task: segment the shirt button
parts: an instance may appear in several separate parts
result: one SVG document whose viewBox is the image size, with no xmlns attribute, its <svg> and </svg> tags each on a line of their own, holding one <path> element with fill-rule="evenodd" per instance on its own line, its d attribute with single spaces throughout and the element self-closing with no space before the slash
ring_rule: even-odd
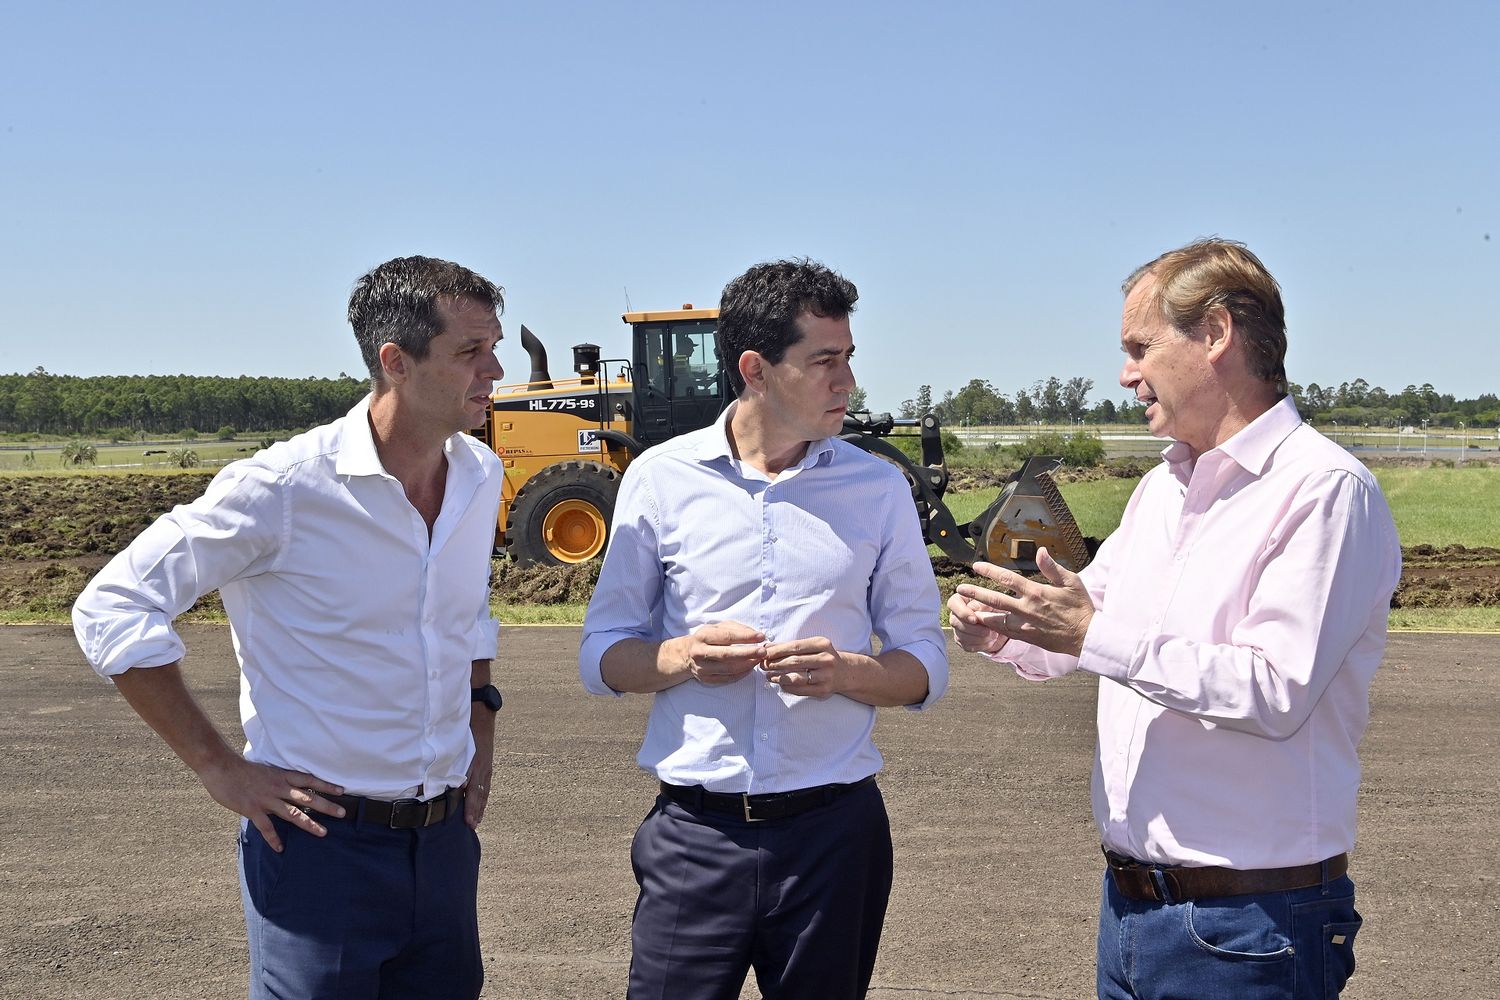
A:
<svg viewBox="0 0 1500 1000">
<path fill-rule="evenodd" d="M 776 587 L 774 581 L 767 581 L 764 586 L 764 589 L 769 593 L 774 593 Z"/>
<path fill-rule="evenodd" d="M 760 741 L 764 741 L 768 740 L 768 734 L 763 732 L 760 736 Z"/>
</svg>

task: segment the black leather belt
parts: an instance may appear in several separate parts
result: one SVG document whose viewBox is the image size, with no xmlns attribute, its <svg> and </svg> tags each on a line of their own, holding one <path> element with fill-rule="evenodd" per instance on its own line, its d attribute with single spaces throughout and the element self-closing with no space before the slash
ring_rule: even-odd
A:
<svg viewBox="0 0 1500 1000">
<path fill-rule="evenodd" d="M 855 782 L 828 784 L 786 792 L 757 794 L 709 792 L 699 785 L 685 786 L 661 782 L 661 795 L 691 809 L 731 816 L 750 822 L 784 819 L 830 803 L 848 792 L 873 782 L 876 776 L 872 775 Z"/>
<path fill-rule="evenodd" d="M 464 799 L 464 789 L 455 787 L 429 800 L 406 798 L 395 800 L 385 800 L 355 796 L 321 793 L 323 798 L 340 805 L 346 810 L 343 820 L 364 822 L 396 829 L 410 829 L 427 827 L 442 821 L 460 809 Z M 315 818 L 336 820 L 340 817 L 315 814 Z"/>
<path fill-rule="evenodd" d="M 1145 901 L 1176 902 L 1209 897 L 1233 896 L 1282 891 L 1315 886 L 1343 877 L 1348 871 L 1348 854 L 1340 854 L 1323 862 L 1283 868 L 1242 870 L 1219 867 L 1194 867 L 1151 865 L 1105 849 L 1110 872 L 1119 891 L 1129 898 Z"/>
</svg>

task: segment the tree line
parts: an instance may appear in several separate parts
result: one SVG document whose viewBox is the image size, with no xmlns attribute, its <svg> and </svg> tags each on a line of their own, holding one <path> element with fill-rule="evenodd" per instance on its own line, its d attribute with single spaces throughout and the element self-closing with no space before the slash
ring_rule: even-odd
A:
<svg viewBox="0 0 1500 1000">
<path fill-rule="evenodd" d="M 1485 393 L 1470 399 L 1456 399 L 1453 394 L 1438 393 L 1430 383 L 1408 385 L 1398 394 L 1389 393 L 1380 386 L 1371 387 L 1363 378 L 1324 388 L 1311 382 L 1305 388 L 1294 383 L 1291 390 L 1304 417 L 1311 413 L 1320 422 L 1336 422 L 1345 426 L 1409 426 L 1456 427 L 1461 424 L 1469 428 L 1500 425 L 1500 397 L 1493 393 Z"/>
<path fill-rule="evenodd" d="M 185 431 L 209 433 L 228 428 L 247 433 L 312 427 L 345 414 L 368 390 L 368 381 L 341 374 L 339 378 L 300 378 L 192 376 L 73 376 L 53 374 L 40 367 L 27 374 L 0 375 L 0 432 L 124 439 L 146 435 L 178 435 Z"/>
<path fill-rule="evenodd" d="M 934 412 L 945 425 L 977 425 L 1091 423 L 1095 424 L 1144 423 L 1144 408 L 1133 400 L 1118 404 L 1107 398 L 1091 404 L 1088 398 L 1094 384 L 1091 379 L 1079 377 L 1064 379 L 1053 376 L 1007 394 L 997 390 L 989 380 L 974 378 L 960 389 L 945 391 L 941 399 L 934 402 L 931 385 L 921 385 L 915 397 L 902 401 L 899 411 L 903 417 L 915 417 L 928 412 Z"/>
<path fill-rule="evenodd" d="M 228 428 L 248 434 L 313 426 L 341 416 L 368 391 L 368 381 L 342 374 L 337 378 L 301 378 L 193 376 L 73 376 L 53 374 L 40 367 L 27 374 L 0 375 L 0 433 L 125 438 L 143 435 L 175 435 L 191 430 L 206 434 Z M 1010 425 L 1034 423 L 1144 424 L 1144 408 L 1133 399 L 1089 401 L 1093 380 L 1052 376 L 1006 394 L 987 380 L 976 378 L 934 400 L 931 385 L 922 385 L 915 396 L 900 403 L 900 414 L 908 418 L 935 411 L 945 425 Z M 1500 398 L 1489 392 L 1468 400 L 1438 392 L 1431 384 L 1409 385 L 1396 394 L 1357 378 L 1334 386 L 1291 384 L 1290 389 L 1303 416 L 1315 422 L 1357 426 L 1493 427 L 1500 423 Z M 865 392 L 858 388 L 859 400 L 851 399 L 851 409 L 863 409 Z"/>
<path fill-rule="evenodd" d="M 948 390 L 935 402 L 931 385 L 922 385 L 915 396 L 900 403 L 900 416 L 911 418 L 933 411 L 945 425 L 1016 425 L 1034 423 L 1145 424 L 1145 408 L 1132 397 L 1117 403 L 1107 398 L 1090 403 L 1093 380 L 1079 377 L 1064 379 L 1053 376 L 1006 394 L 984 379 L 974 378 L 958 390 Z M 1291 383 L 1289 389 L 1303 418 L 1318 423 L 1336 422 L 1345 426 L 1369 426 L 1494 427 L 1500 424 L 1500 398 L 1489 392 L 1468 400 L 1437 392 L 1431 384 L 1408 385 L 1399 393 L 1391 393 L 1360 378 L 1332 387 Z"/>
</svg>

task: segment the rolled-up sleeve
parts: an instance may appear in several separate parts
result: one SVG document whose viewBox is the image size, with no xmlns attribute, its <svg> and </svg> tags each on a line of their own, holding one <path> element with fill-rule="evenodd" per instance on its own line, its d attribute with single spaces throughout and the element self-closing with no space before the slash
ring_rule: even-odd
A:
<svg viewBox="0 0 1500 1000">
<path fill-rule="evenodd" d="M 491 616 L 486 608 L 470 630 L 469 639 L 471 660 L 490 660 L 495 658 L 498 649 L 499 623 Z"/>
<path fill-rule="evenodd" d="M 87 585 L 74 604 L 72 614 L 75 635 L 92 668 L 103 677 L 111 677 L 137 667 L 157 667 L 178 661 L 186 650 L 172 622 L 199 598 L 237 577 L 271 568 L 284 527 L 280 497 L 273 470 L 238 464 L 219 473 L 203 496 L 160 517 L 115 557 Z"/>
<path fill-rule="evenodd" d="M 636 465 L 626 471 L 617 497 L 610 538 L 600 574 L 586 613 L 579 656 L 579 676 L 586 691 L 601 696 L 621 695 L 602 680 L 602 657 L 615 644 L 626 639 L 656 640 L 660 638 L 660 605 L 663 588 L 662 568 L 658 544 L 659 521 L 650 487 Z"/>
<path fill-rule="evenodd" d="M 924 700 L 904 707 L 919 711 L 938 701 L 948 689 L 949 671 L 945 638 L 941 624 L 940 597 L 925 544 L 911 504 L 903 488 L 886 507 L 886 521 L 881 551 L 871 578 L 869 600 L 872 627 L 881 644 L 881 652 L 900 650 L 914 656 L 925 668 L 928 678 L 928 691 Z"/>
</svg>

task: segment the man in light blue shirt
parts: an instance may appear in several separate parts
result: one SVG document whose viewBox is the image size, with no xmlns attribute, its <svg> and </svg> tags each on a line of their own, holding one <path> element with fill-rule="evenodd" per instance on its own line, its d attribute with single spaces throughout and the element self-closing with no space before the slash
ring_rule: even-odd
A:
<svg viewBox="0 0 1500 1000">
<path fill-rule="evenodd" d="M 579 670 L 585 687 L 595 694 L 652 693 L 655 697 L 638 763 L 661 781 L 661 794 L 636 835 L 631 856 L 641 890 L 634 920 L 630 997 L 736 998 L 751 966 L 766 995 L 831 999 L 864 996 L 871 977 L 893 873 L 889 822 L 874 777 L 883 761 L 871 738 L 877 706 L 927 707 L 944 694 L 947 666 L 936 585 L 907 484 L 898 470 L 838 438 L 852 387 L 850 315 L 858 298 L 854 285 L 824 266 L 805 260 L 758 264 L 724 288 L 718 330 L 720 352 L 739 397 L 712 426 L 652 448 L 629 466 L 618 495 L 610 543 L 585 623 Z"/>
</svg>

